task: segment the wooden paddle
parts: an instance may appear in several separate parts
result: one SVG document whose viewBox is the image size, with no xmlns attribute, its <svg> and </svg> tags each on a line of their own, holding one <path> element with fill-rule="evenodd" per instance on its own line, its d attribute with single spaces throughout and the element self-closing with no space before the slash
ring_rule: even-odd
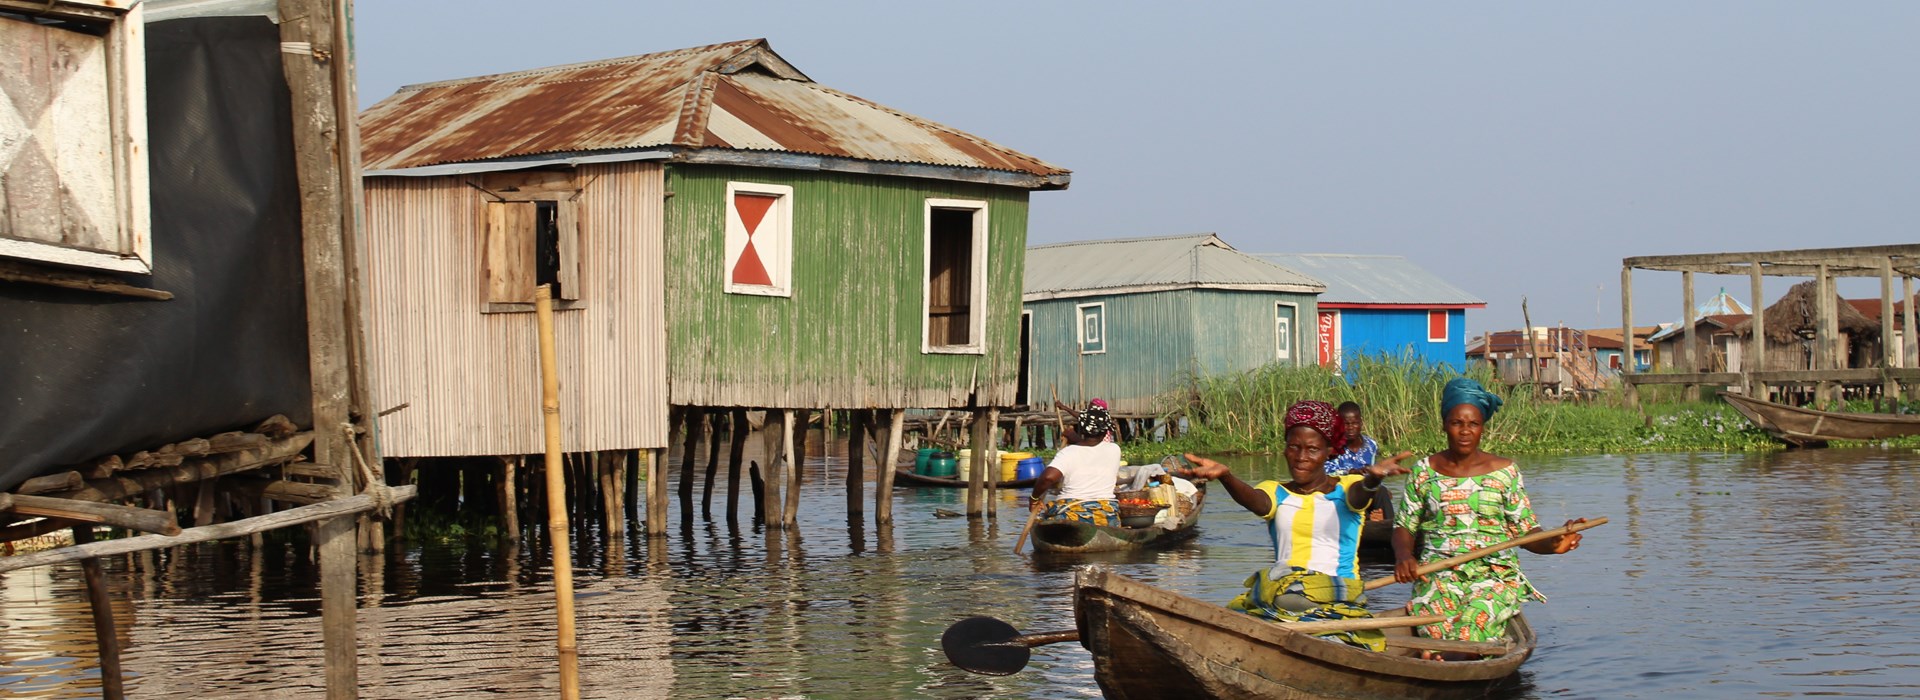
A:
<svg viewBox="0 0 1920 700">
<path fill-rule="evenodd" d="M 1608 518 L 1600 517 L 1550 530 L 1546 530 L 1512 539 L 1505 542 L 1420 566 L 1416 571 L 1421 576 L 1447 569 L 1508 549 L 1573 533 L 1599 526 L 1608 523 Z M 1395 576 L 1386 576 L 1364 583 L 1364 590 L 1373 590 L 1396 583 Z"/>
<path fill-rule="evenodd" d="M 1029 517 L 1017 541 L 1013 551 L 1016 555 L 1020 552 L 1024 544 L 1025 539 L 1027 538 L 1037 519 L 1038 509 L 1030 507 Z"/>
<path fill-rule="evenodd" d="M 1079 641 L 1079 631 L 1073 630 L 1022 635 L 1008 623 L 988 616 L 974 616 L 951 625 L 942 635 L 942 648 L 951 664 L 969 672 L 986 675 L 1010 675 L 1024 668 L 1029 661 L 1032 647 L 1055 643 Z M 1451 618 L 1447 615 L 1429 615 L 1416 617 L 1389 617 L 1285 623 L 1275 623 L 1289 630 L 1311 634 L 1407 627 L 1440 623 Z"/>
</svg>

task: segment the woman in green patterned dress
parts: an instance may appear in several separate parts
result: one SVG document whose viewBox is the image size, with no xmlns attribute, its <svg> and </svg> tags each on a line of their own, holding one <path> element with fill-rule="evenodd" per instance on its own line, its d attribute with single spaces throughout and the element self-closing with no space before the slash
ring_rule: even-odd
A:
<svg viewBox="0 0 1920 700">
<path fill-rule="evenodd" d="M 1410 615 L 1446 614 L 1455 616 L 1450 621 L 1418 628 L 1423 637 L 1488 642 L 1504 637 L 1507 621 L 1517 614 L 1525 597 L 1544 599 L 1520 572 L 1517 553 L 1510 549 L 1426 576 L 1415 575 L 1420 563 L 1444 559 L 1540 530 L 1517 467 L 1512 460 L 1479 451 L 1485 425 L 1501 405 L 1501 400 L 1472 379 L 1458 378 L 1446 384 L 1440 404 L 1448 447 L 1415 464 L 1398 502 L 1392 543 L 1396 559 L 1395 577 L 1398 582 L 1417 582 L 1408 605 Z M 1561 554 L 1577 549 L 1582 535 L 1572 533 L 1523 546 L 1537 554 Z M 1416 562 L 1416 535 L 1421 546 Z"/>
</svg>

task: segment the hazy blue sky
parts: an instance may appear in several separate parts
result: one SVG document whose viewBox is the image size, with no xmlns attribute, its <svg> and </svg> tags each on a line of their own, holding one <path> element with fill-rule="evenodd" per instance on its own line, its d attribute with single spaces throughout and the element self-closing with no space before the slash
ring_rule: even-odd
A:
<svg viewBox="0 0 1920 700">
<path fill-rule="evenodd" d="M 1031 242 L 1212 231 L 1244 250 L 1404 254 L 1490 303 L 1469 315 L 1470 330 L 1518 326 L 1523 294 L 1536 324 L 1619 325 L 1619 259 L 1639 255 L 1920 242 L 1920 3 L 1295 3 L 526 2 L 383 0 L 356 3 L 361 100 L 369 106 L 401 85 L 765 37 L 782 56 L 823 84 L 973 133 L 1074 170 L 1071 189 L 1033 194 Z M 1637 322 L 1675 320 L 1680 314 L 1679 274 L 1640 272 L 1635 279 Z M 1701 299 L 1724 286 L 1745 301 L 1747 279 L 1703 277 Z M 1842 286 L 1848 296 L 1877 296 L 1878 281 Z M 1791 283 L 1773 281 L 1770 298 Z"/>
</svg>

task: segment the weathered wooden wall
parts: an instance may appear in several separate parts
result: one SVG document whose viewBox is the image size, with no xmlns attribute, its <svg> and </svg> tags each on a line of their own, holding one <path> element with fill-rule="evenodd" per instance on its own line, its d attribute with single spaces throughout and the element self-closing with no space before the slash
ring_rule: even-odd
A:
<svg viewBox="0 0 1920 700">
<path fill-rule="evenodd" d="M 487 313 L 483 269 L 485 196 L 459 176 L 422 178 L 378 177 L 367 179 L 367 229 L 371 238 L 369 269 L 376 404 L 382 408 L 409 404 L 380 421 L 383 454 L 394 457 L 532 454 L 542 451 L 539 362 L 533 312 Z M 565 451 L 653 448 L 666 446 L 665 335 L 662 276 L 662 166 L 650 162 L 583 166 L 580 171 L 581 307 L 555 311 L 555 328 L 560 367 Z"/>
<path fill-rule="evenodd" d="M 926 408 L 966 406 L 972 395 L 979 406 L 1013 404 L 1018 367 L 1018 327 L 1028 191 L 1022 189 L 937 180 L 812 171 L 673 164 L 669 170 L 667 291 L 670 399 L 673 404 L 710 406 Z M 925 205 L 928 198 L 979 200 L 988 202 L 987 316 L 984 354 L 925 353 L 921 350 Z M 793 187 L 793 259 L 791 297 L 730 294 L 723 291 L 725 194 L 729 180 Z"/>
</svg>

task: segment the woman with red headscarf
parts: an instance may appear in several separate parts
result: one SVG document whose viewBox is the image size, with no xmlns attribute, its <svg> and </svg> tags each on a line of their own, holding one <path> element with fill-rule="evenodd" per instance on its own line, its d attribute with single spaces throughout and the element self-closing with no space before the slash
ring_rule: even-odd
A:
<svg viewBox="0 0 1920 700">
<path fill-rule="evenodd" d="M 1358 541 L 1364 516 L 1386 476 L 1409 473 L 1397 461 L 1412 454 L 1406 451 L 1352 473 L 1335 477 L 1324 470 L 1324 463 L 1347 438 L 1337 412 L 1328 402 L 1301 401 L 1289 408 L 1285 418 L 1285 457 L 1292 480 L 1284 484 L 1270 480 L 1252 486 L 1234 476 L 1226 465 L 1189 454 L 1185 456 L 1193 467 L 1174 471 L 1176 476 L 1219 480 L 1238 504 L 1265 520 L 1275 551 L 1275 564 L 1248 577 L 1247 590 L 1227 607 L 1277 621 L 1321 620 L 1368 616 L 1357 564 Z M 1384 649 L 1384 636 L 1376 630 L 1334 634 L 1348 643 L 1378 650 Z"/>
</svg>

